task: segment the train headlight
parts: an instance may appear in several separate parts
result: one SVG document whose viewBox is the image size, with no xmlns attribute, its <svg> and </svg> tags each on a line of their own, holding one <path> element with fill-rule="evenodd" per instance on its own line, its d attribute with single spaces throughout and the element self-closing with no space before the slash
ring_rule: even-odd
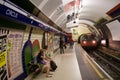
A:
<svg viewBox="0 0 120 80">
<path fill-rule="evenodd" d="M 86 41 L 83 41 L 84 44 L 86 44 Z"/>
<path fill-rule="evenodd" d="M 106 40 L 101 40 L 101 44 L 104 45 L 106 44 Z"/>
<path fill-rule="evenodd" d="M 97 41 L 93 40 L 92 43 L 95 44 L 96 42 Z"/>
</svg>

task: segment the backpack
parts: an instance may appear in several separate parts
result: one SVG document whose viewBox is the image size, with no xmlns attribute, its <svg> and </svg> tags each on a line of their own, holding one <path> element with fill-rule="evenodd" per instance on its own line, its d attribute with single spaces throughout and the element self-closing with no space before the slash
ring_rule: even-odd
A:
<svg viewBox="0 0 120 80">
<path fill-rule="evenodd" d="M 57 67 L 56 63 L 52 60 L 51 59 L 50 64 L 52 71 L 54 71 L 58 68 Z"/>
</svg>

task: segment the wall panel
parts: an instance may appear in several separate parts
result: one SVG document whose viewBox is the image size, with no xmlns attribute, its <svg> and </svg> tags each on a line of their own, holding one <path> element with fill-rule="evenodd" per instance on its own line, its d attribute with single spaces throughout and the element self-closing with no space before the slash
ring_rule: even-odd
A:
<svg viewBox="0 0 120 80">
<path fill-rule="evenodd" d="M 44 30 L 43 32 L 40 28 L 33 28 L 30 40 L 31 40 L 33 48 L 33 53 L 34 57 L 38 52 L 40 48 L 41 49 L 42 42 L 43 34 Z"/>
</svg>

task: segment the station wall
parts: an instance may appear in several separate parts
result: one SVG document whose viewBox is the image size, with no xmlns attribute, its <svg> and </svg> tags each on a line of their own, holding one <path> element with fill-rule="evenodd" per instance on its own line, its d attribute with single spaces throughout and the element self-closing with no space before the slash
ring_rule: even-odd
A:
<svg viewBox="0 0 120 80">
<path fill-rule="evenodd" d="M 0 80 L 22 80 L 30 74 L 32 72 L 29 72 L 29 62 L 31 62 L 38 53 L 41 48 L 42 50 L 42 44 L 44 41 L 45 39 L 46 43 L 44 45 L 47 43 L 48 47 L 52 54 L 53 54 L 54 50 L 58 48 L 59 48 L 58 43 L 59 39 L 59 35 L 55 35 L 55 34 L 51 32 L 47 32 L 37 27 L 32 26 L 19 23 L 15 21 L 5 20 L 7 19 L 0 18 Z M 42 34 L 45 32 L 46 32 L 46 36 Z M 43 40 L 43 35 L 46 38 L 44 39 Z M 53 41 L 54 39 L 55 41 L 55 42 Z"/>
</svg>

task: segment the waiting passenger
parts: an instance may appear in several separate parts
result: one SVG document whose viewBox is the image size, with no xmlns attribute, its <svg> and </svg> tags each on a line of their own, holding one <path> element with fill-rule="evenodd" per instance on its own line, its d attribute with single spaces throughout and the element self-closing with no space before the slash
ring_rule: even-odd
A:
<svg viewBox="0 0 120 80">
<path fill-rule="evenodd" d="M 52 77 L 50 71 L 50 62 L 46 60 L 46 57 L 43 49 L 41 50 L 40 51 L 37 57 L 37 59 L 38 63 L 42 64 L 42 72 L 46 72 L 46 77 Z"/>
<path fill-rule="evenodd" d="M 46 46 L 44 47 L 45 51 L 45 55 L 47 60 L 50 61 L 52 56 L 51 51 L 48 51 L 48 46 Z"/>
<path fill-rule="evenodd" d="M 60 52 L 61 54 L 64 53 L 64 40 L 63 42 L 62 38 L 60 38 L 60 44 L 59 42 Z"/>
<path fill-rule="evenodd" d="M 74 42 L 72 39 L 70 42 L 70 48 L 73 48 Z"/>
<path fill-rule="evenodd" d="M 52 60 L 52 56 L 51 51 L 48 51 L 48 46 L 44 46 L 46 47 L 43 49 L 45 49 L 46 59 L 49 63 L 50 61 L 50 71 L 55 71 L 57 67 L 56 63 Z"/>
</svg>

